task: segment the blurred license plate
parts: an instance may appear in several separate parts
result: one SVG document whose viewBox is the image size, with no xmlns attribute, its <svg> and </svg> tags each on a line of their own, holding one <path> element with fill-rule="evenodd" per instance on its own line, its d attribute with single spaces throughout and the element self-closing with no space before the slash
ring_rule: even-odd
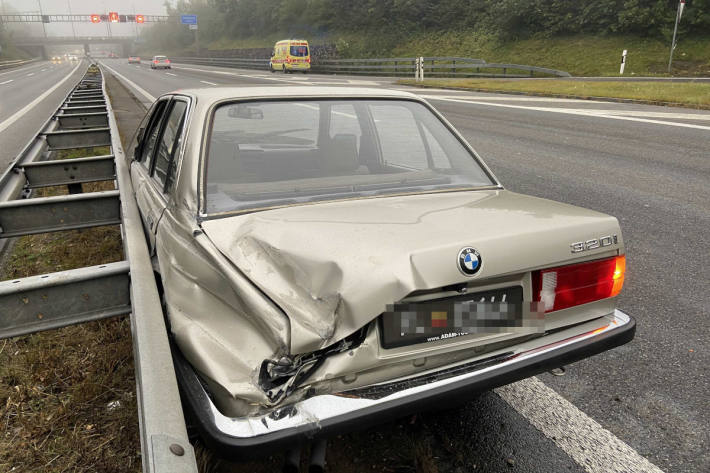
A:
<svg viewBox="0 0 710 473">
<path fill-rule="evenodd" d="M 440 299 L 417 302 L 399 303 L 388 306 L 386 311 L 379 317 L 381 343 L 384 348 L 391 348 L 446 339 L 466 335 L 508 332 L 525 325 L 523 318 L 523 291 L 521 286 L 504 288 Z"/>
</svg>

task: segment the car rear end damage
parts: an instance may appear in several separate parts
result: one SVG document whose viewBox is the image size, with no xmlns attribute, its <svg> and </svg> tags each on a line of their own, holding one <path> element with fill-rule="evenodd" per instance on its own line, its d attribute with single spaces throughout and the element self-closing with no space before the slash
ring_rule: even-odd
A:
<svg viewBox="0 0 710 473">
<path fill-rule="evenodd" d="M 292 447 L 294 442 L 305 441 L 339 432 L 358 429 L 396 417 L 441 405 L 444 400 L 462 402 L 475 393 L 501 386 L 602 352 L 629 342 L 635 335 L 635 320 L 619 309 L 604 316 L 575 326 L 549 332 L 541 337 L 477 357 L 412 376 L 350 390 L 345 390 L 313 396 L 262 415 L 238 417 L 224 416 L 214 403 L 208 390 L 188 363 L 175 351 L 176 367 L 182 393 L 201 433 L 211 447 L 220 449 L 227 455 L 256 455 L 272 449 Z"/>
</svg>

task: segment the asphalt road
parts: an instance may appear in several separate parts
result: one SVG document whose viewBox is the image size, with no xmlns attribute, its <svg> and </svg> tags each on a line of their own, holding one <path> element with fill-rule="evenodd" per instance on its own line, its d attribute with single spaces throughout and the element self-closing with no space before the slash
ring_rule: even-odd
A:
<svg viewBox="0 0 710 473">
<path fill-rule="evenodd" d="M 84 71 L 76 62 L 65 62 L 54 64 L 48 61 L 40 61 L 21 67 L 0 71 L 0 168 L 4 169 L 21 151 L 47 119 L 56 109 L 79 79 Z"/>
<path fill-rule="evenodd" d="M 538 379 L 469 400 L 463 407 L 424 416 L 418 421 L 432 438 L 431 445 L 439 471 L 623 471 L 626 457 L 635 454 L 667 472 L 710 472 L 710 346 L 707 327 L 710 305 L 710 113 L 677 108 L 450 91 L 407 89 L 426 97 L 467 138 L 508 189 L 598 210 L 620 218 L 629 261 L 625 286 L 618 305 L 636 318 L 639 327 L 634 342 L 568 367 L 566 376 L 541 375 Z M 146 65 L 127 65 L 125 59 L 102 61 L 120 76 L 139 99 L 148 104 L 155 96 L 178 89 L 222 85 L 320 85 L 398 87 L 387 79 L 357 77 L 271 74 L 264 72 L 176 64 L 172 70 L 153 71 Z M 351 452 L 354 458 L 362 454 L 377 469 L 392 466 L 376 457 L 382 446 L 396 452 L 402 424 L 393 424 L 365 433 L 372 438 L 355 442 L 364 452 Z M 41 123 L 29 119 L 0 134 L 0 152 L 19 134 L 32 134 Z M 595 464 L 609 440 L 605 432 L 627 444 L 633 454 L 620 449 L 601 466 Z M 549 411 L 529 412 L 530 400 L 561 407 Z M 586 425 L 583 439 L 568 434 L 574 425 Z M 649 471 L 650 467 L 635 465 L 624 471 Z M 348 451 L 337 444 L 331 450 Z M 40 95 L 39 85 L 30 94 Z"/>
</svg>

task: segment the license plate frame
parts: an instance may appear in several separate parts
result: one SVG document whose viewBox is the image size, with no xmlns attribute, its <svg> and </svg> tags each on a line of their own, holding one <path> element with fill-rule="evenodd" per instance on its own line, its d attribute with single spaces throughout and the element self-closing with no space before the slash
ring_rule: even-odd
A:
<svg viewBox="0 0 710 473">
<path fill-rule="evenodd" d="M 523 287 L 516 285 L 454 296 L 417 302 L 397 303 L 389 306 L 378 318 L 381 348 L 388 349 L 430 343 L 444 339 L 457 338 L 461 336 L 476 336 L 516 329 L 523 326 Z M 478 317 L 482 314 L 487 315 L 489 311 L 491 317 Z M 422 333 L 416 333 L 416 329 L 421 329 Z M 412 326 L 416 316 L 416 326 Z"/>
</svg>

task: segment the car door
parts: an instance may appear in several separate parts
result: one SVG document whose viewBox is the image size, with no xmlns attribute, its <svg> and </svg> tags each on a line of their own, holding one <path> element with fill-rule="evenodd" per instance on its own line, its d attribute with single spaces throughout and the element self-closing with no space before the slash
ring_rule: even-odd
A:
<svg viewBox="0 0 710 473">
<path fill-rule="evenodd" d="M 167 205 L 168 194 L 174 184 L 177 168 L 174 160 L 182 140 L 182 127 L 188 106 L 187 98 L 172 97 L 164 99 L 164 104 L 158 103 L 156 107 L 155 114 L 144 134 L 142 143 L 139 150 L 139 157 L 134 162 L 132 169 L 134 183 L 138 184 L 136 188 L 136 199 L 140 208 L 144 227 L 149 244 L 149 248 L 152 254 L 155 248 L 155 235 L 158 224 Z"/>
</svg>

